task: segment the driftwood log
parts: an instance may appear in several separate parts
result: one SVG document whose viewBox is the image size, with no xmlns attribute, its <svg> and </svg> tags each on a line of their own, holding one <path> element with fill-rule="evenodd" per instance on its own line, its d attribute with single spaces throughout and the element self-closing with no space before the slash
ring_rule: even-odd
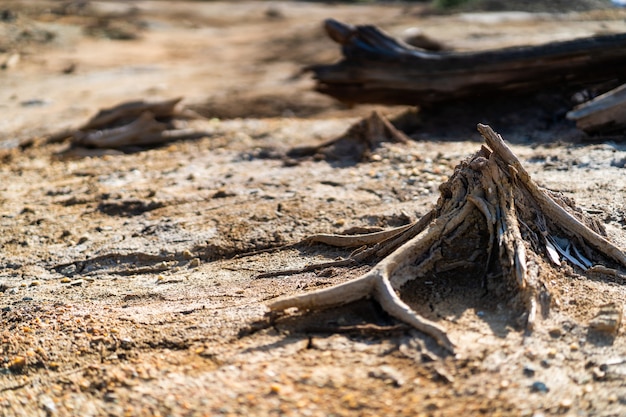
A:
<svg viewBox="0 0 626 417">
<path fill-rule="evenodd" d="M 375 26 L 367 25 L 351 26 L 329 18 L 325 23 L 327 34 L 342 47 L 343 60 L 331 65 L 317 65 L 309 67 L 317 81 L 316 90 L 350 104 L 364 103 L 401 104 L 425 106 L 465 99 L 478 98 L 487 99 L 498 96 L 529 93 L 556 89 L 574 91 L 590 84 L 605 82 L 611 80 L 626 81 L 626 34 L 605 35 L 535 46 L 516 47 L 476 52 L 431 52 L 413 47 L 389 36 Z"/>
</svg>

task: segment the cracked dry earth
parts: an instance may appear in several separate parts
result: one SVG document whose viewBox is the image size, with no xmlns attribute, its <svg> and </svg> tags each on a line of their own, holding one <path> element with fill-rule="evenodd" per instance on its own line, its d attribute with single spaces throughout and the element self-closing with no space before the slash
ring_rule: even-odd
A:
<svg viewBox="0 0 626 417">
<path fill-rule="evenodd" d="M 245 253 L 297 242 L 312 234 L 374 231 L 408 224 L 431 210 L 454 167 L 482 146 L 473 124 L 453 138 L 445 130 L 419 131 L 407 144 L 384 144 L 359 165 L 314 160 L 288 161 L 274 156 L 293 146 L 320 143 L 340 134 L 371 109 L 369 105 L 349 110 L 311 92 L 311 80 L 294 76 L 304 64 L 334 58 L 318 24 L 329 15 L 355 23 L 373 22 L 396 34 L 417 21 L 432 34 L 462 49 L 491 47 L 623 30 L 624 15 L 613 11 L 534 16 L 514 21 L 453 15 L 420 17 L 419 6 L 364 6 L 275 3 L 270 14 L 266 3 L 137 2 L 139 17 L 146 23 L 136 40 L 120 41 L 82 35 L 90 15 L 68 16 L 44 14 L 46 2 L 42 9 L 19 11 L 22 22 L 57 33 L 54 43 L 17 45 L 22 57 L 18 65 L 1 73 L 3 113 L 0 176 L 0 335 L 0 416 L 37 416 L 354 415 L 617 416 L 626 414 L 626 346 L 622 328 L 615 334 L 594 331 L 595 316 L 621 317 L 626 291 L 621 278 L 587 274 L 565 262 L 547 278 L 555 299 L 550 316 L 539 319 L 533 332 L 525 332 L 504 297 L 486 293 L 479 278 L 460 276 L 415 284 L 407 300 L 417 312 L 445 329 L 457 345 L 456 356 L 445 353 L 432 339 L 395 321 L 369 300 L 310 314 L 293 313 L 270 323 L 263 320 L 269 300 L 325 287 L 359 276 L 372 265 L 351 269 L 331 268 L 287 276 L 257 278 L 262 272 L 291 269 L 348 256 L 352 250 L 305 244 L 243 257 Z M 609 240 L 626 248 L 626 148 L 622 142 L 580 143 L 572 126 L 539 126 L 536 120 L 520 120 L 498 127 L 537 184 L 574 200 L 579 208 L 605 226 Z M 21 140 L 79 125 L 99 109 L 125 100 L 185 95 L 184 104 L 215 118 L 188 121 L 189 127 L 207 133 L 205 137 L 132 153 L 88 150 L 68 153 L 66 143 L 15 147 Z M 125 13 L 125 3 L 97 2 L 90 13 Z M 62 74 L 68 64 L 75 64 L 75 73 Z M 403 110 L 381 108 L 386 115 Z"/>
</svg>

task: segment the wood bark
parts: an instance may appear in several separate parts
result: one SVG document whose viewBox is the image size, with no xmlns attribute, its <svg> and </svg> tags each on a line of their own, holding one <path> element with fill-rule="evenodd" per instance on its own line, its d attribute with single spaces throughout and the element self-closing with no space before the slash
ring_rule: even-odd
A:
<svg viewBox="0 0 626 417">
<path fill-rule="evenodd" d="M 463 99 L 485 98 L 558 89 L 574 90 L 590 84 L 614 80 L 626 80 L 626 34 L 604 35 L 534 46 L 527 46 L 475 52 L 431 52 L 415 48 L 391 37 L 376 27 L 369 25 L 351 26 L 329 18 L 325 23 L 325 28 L 329 36 L 342 47 L 343 60 L 331 65 L 317 65 L 310 67 L 317 81 L 316 89 L 343 102 L 354 104 L 362 103 L 399 104 L 427 106 Z"/>
</svg>

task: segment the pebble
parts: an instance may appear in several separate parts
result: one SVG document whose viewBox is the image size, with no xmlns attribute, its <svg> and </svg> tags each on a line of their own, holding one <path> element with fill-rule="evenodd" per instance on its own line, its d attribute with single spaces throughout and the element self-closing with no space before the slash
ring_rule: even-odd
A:
<svg viewBox="0 0 626 417">
<path fill-rule="evenodd" d="M 378 369 L 370 371 L 368 374 L 369 377 L 379 379 L 384 381 L 387 383 L 396 387 L 400 387 L 405 384 L 405 379 L 403 375 L 397 370 L 390 366 L 382 365 Z"/>
<path fill-rule="evenodd" d="M 40 403 L 42 408 L 43 408 L 47 415 L 55 415 L 57 412 L 56 404 L 52 398 L 46 395 L 43 395 L 39 397 L 39 399 Z"/>
<path fill-rule="evenodd" d="M 62 275 L 69 276 L 73 275 L 76 271 L 77 268 L 75 264 L 70 264 L 60 269 L 59 271 Z"/>
<path fill-rule="evenodd" d="M 558 327 L 554 327 L 549 330 L 549 335 L 554 338 L 559 338 L 562 334 L 562 329 Z"/>
<path fill-rule="evenodd" d="M 115 392 L 109 391 L 105 393 L 103 399 L 106 402 L 117 402 L 118 398 L 117 394 Z"/>
<path fill-rule="evenodd" d="M 544 382 L 537 381 L 533 383 L 530 388 L 531 392 L 537 392 L 546 393 L 550 390 L 549 389 Z"/>
<path fill-rule="evenodd" d="M 26 365 L 26 359 L 22 356 L 15 356 L 9 361 L 8 366 L 9 369 L 14 372 L 20 372 Z"/>
<path fill-rule="evenodd" d="M 573 403 L 574 402 L 570 399 L 563 399 L 559 404 L 559 408 L 564 411 L 568 410 L 572 407 Z"/>
<path fill-rule="evenodd" d="M 528 377 L 536 375 L 535 374 L 535 370 L 532 366 L 528 365 L 525 365 L 523 369 L 523 374 Z"/>
<path fill-rule="evenodd" d="M 281 386 L 277 384 L 271 384 L 270 387 L 270 394 L 276 394 L 274 395 L 280 394 L 281 390 Z"/>
</svg>

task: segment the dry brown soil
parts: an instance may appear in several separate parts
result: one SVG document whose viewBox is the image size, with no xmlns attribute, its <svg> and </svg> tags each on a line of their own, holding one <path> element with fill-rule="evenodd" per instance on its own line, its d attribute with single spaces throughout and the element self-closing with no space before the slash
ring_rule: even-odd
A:
<svg viewBox="0 0 626 417">
<path fill-rule="evenodd" d="M 203 415 L 378 416 L 519 415 L 626 416 L 626 343 L 623 336 L 597 337 L 587 326 L 602 305 L 614 301 L 620 310 L 626 301 L 626 290 L 620 281 L 584 275 L 566 264 L 543 275 L 556 300 L 550 316 L 539 320 L 534 332 L 522 331 L 505 298 L 483 293 L 480 280 L 468 278 L 426 283 L 410 299 L 422 301 L 414 309 L 446 328 L 458 347 L 456 356 L 446 355 L 426 335 L 400 328 L 371 301 L 279 321 L 265 329 L 254 325 L 265 317 L 267 300 L 345 281 L 363 271 L 334 269 L 257 280 L 257 274 L 347 256 L 350 252 L 315 244 L 241 258 L 237 254 L 299 241 L 312 233 L 395 227 L 427 213 L 438 197 L 438 185 L 450 175 L 455 165 L 481 147 L 472 121 L 448 120 L 446 125 L 416 130 L 409 144 L 384 145 L 360 165 L 307 160 L 295 164 L 271 157 L 289 147 L 331 139 L 370 111 L 372 106 L 347 108 L 312 91 L 313 81 L 301 70 L 306 64 L 332 62 L 339 57 L 338 48 L 322 34 L 321 21 L 328 16 L 352 23 L 373 23 L 398 36 L 414 25 L 456 49 L 467 50 L 544 42 L 625 30 L 625 13 L 611 9 L 562 14 L 485 13 L 442 15 L 424 14 L 424 4 L 332 4 L 293 2 L 93 2 L 81 9 L 78 2 L 2 1 L 0 60 L 8 65 L 0 73 L 0 289 L 0 416 L 190 416 Z M 512 147 L 539 185 L 569 197 L 606 227 L 610 240 L 626 248 L 626 146 L 618 141 L 580 142 L 581 136 L 569 123 L 518 117 L 493 126 L 513 142 Z M 132 153 L 86 150 L 67 153 L 67 142 L 19 148 L 19 143 L 82 124 L 99 109 L 129 100 L 178 97 L 207 119 L 188 121 L 190 127 L 206 133 L 205 137 Z M 381 108 L 384 114 L 398 114 L 403 108 Z"/>
</svg>

